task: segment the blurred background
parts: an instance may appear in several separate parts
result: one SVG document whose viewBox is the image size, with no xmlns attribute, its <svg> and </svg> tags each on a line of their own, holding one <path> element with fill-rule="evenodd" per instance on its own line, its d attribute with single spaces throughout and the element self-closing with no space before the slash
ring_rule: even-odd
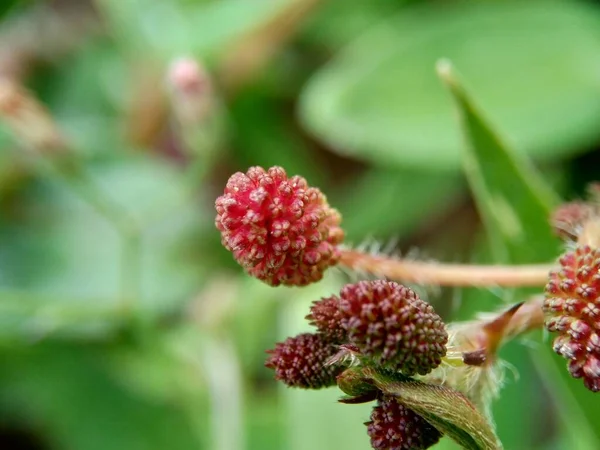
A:
<svg viewBox="0 0 600 450">
<path fill-rule="evenodd" d="M 278 165 L 320 187 L 343 216 L 348 243 L 442 261 L 491 261 L 488 245 L 462 171 L 462 139 L 451 99 L 434 73 L 437 59 L 450 57 L 478 105 L 514 149 L 532 158 L 551 186 L 565 199 L 581 197 L 600 166 L 600 1 L 415 0 L 1 0 L 0 13 L 0 448 L 24 450 L 172 449 L 265 450 L 369 449 L 366 427 L 371 405 L 340 405 L 337 389 L 302 392 L 283 388 L 263 366 L 266 348 L 308 327 L 304 319 L 311 301 L 334 293 L 350 278 L 332 269 L 323 281 L 305 288 L 271 288 L 245 275 L 222 246 L 214 224 L 214 203 L 230 174 L 253 165 Z M 500 355 L 513 365 L 493 413 L 506 449 L 600 449 L 597 398 L 552 365 L 565 366 L 541 334 L 505 346 Z M 499 308 L 510 291 L 433 289 L 428 297 L 446 321 L 470 319 L 477 312 Z M 550 355 L 544 362 L 531 357 L 538 352 Z M 436 449 L 457 448 L 444 439 Z"/>
</svg>

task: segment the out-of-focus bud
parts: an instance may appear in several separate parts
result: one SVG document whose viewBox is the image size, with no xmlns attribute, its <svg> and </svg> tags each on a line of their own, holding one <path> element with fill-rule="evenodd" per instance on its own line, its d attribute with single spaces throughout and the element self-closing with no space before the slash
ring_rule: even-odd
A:
<svg viewBox="0 0 600 450">
<path fill-rule="evenodd" d="M 214 95 L 212 83 L 210 76 L 205 68 L 195 59 L 188 57 L 182 57 L 172 62 L 169 69 L 167 79 L 168 86 L 171 97 L 172 107 L 176 118 L 182 126 L 190 126 L 202 123 L 211 113 L 214 106 Z"/>
</svg>

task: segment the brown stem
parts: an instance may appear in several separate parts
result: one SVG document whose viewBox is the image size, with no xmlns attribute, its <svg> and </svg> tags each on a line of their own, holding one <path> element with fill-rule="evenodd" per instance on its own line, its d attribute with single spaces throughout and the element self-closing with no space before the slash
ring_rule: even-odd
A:
<svg viewBox="0 0 600 450">
<path fill-rule="evenodd" d="M 550 264 L 518 265 L 489 265 L 447 264 L 442 263 L 404 260 L 399 260 L 381 256 L 375 256 L 355 250 L 343 249 L 341 255 L 340 264 L 350 269 L 374 274 L 378 276 L 405 282 L 412 282 L 422 284 L 432 284 L 444 286 L 472 286 L 485 287 L 496 286 L 509 287 L 542 286 L 547 282 L 548 274 L 554 267 Z"/>
</svg>

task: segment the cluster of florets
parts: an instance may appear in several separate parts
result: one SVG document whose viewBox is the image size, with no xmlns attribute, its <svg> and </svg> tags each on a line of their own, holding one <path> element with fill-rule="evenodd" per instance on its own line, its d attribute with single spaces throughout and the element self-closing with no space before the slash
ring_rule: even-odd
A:
<svg viewBox="0 0 600 450">
<path fill-rule="evenodd" d="M 396 282 L 380 281 L 364 281 L 344 286 L 339 296 L 333 296 L 314 302 L 307 319 L 316 329 L 315 333 L 305 333 L 277 344 L 270 353 L 265 365 L 275 371 L 275 378 L 292 387 L 317 389 L 338 384 L 343 391 L 362 401 L 379 400 L 367 425 L 373 447 L 377 449 L 425 449 L 437 442 L 441 434 L 424 419 L 360 380 L 352 378 L 352 372 L 346 371 L 344 355 L 349 353 L 360 363 L 393 370 L 406 376 L 417 374 L 426 374 L 439 365 L 446 351 L 447 335 L 444 323 L 429 304 L 420 299 L 414 291 Z"/>
<path fill-rule="evenodd" d="M 584 245 L 564 254 L 560 259 L 560 269 L 551 273 L 546 289 L 546 297 L 543 307 L 546 317 L 546 326 L 548 330 L 559 334 L 554 341 L 554 350 L 569 361 L 568 368 L 573 377 L 582 378 L 585 386 L 593 392 L 600 391 L 600 250 Z"/>
<path fill-rule="evenodd" d="M 343 241 L 344 234 L 340 226 L 341 217 L 337 211 L 329 206 L 325 197 L 318 188 L 309 187 L 305 179 L 299 176 L 288 178 L 286 172 L 280 167 L 272 167 L 267 170 L 260 167 L 252 167 L 245 173 L 237 172 L 229 178 L 223 195 L 216 199 L 216 226 L 221 233 L 223 245 L 231 252 L 238 263 L 251 275 L 273 286 L 281 285 L 301 286 L 320 280 L 327 268 L 336 264 L 339 257 L 338 245 Z"/>
</svg>

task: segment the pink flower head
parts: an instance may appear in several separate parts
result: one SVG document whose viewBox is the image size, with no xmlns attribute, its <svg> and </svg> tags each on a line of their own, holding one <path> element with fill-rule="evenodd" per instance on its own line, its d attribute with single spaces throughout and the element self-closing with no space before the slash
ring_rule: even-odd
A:
<svg viewBox="0 0 600 450">
<path fill-rule="evenodd" d="M 223 245 L 233 253 L 235 259 L 251 275 L 271 285 L 303 286 L 321 279 L 325 270 L 338 262 L 339 252 L 337 245 L 342 242 L 344 234 L 339 225 L 342 218 L 337 211 L 329 206 L 325 197 L 318 188 L 309 187 L 305 179 L 299 176 L 288 177 L 282 167 L 272 167 L 266 171 L 260 167 L 252 167 L 245 173 L 238 172 L 229 178 L 223 195 L 216 199 L 216 226 L 221 233 Z"/>
</svg>

